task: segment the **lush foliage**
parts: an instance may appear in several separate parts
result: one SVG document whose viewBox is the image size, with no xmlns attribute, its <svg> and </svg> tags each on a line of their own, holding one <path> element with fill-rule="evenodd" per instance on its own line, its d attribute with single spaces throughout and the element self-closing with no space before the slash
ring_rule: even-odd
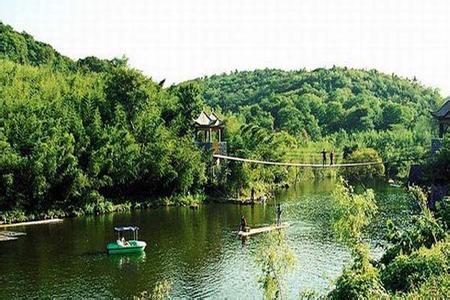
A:
<svg viewBox="0 0 450 300">
<path fill-rule="evenodd" d="M 356 255 L 353 265 L 344 269 L 343 274 L 337 279 L 335 288 L 329 295 L 329 299 L 376 299 L 383 298 L 386 294 L 384 289 L 380 282 L 379 271 L 370 262 L 368 258 L 369 257 L 367 245 L 360 244 L 355 248 L 359 255 Z"/>
<path fill-rule="evenodd" d="M 364 227 L 368 225 L 377 211 L 377 207 L 375 201 L 375 196 L 373 190 L 369 189 L 362 194 L 358 194 L 354 192 L 352 186 L 348 185 L 343 179 L 338 183 L 332 195 L 333 211 L 333 226 L 340 240 L 341 240 L 353 249 L 355 247 L 362 242 L 362 235 Z"/>
<path fill-rule="evenodd" d="M 347 184 L 342 178 L 332 195 L 333 219 L 333 226 L 338 238 L 348 246 L 354 259 L 353 264 L 345 269 L 343 273 L 337 280 L 335 289 L 328 295 L 332 299 L 357 299 L 378 298 L 384 295 L 384 289 L 380 283 L 379 272 L 371 263 L 369 257 L 369 247 L 363 242 L 363 230 L 370 222 L 377 211 L 374 194 L 372 190 L 368 190 L 362 194 L 355 193 L 352 187 Z"/>
<path fill-rule="evenodd" d="M 135 194 L 139 195 L 160 196 L 201 191 L 205 182 L 205 164 L 191 136 L 176 124 L 189 123 L 181 102 L 198 95 L 186 93 L 181 100 L 177 93 L 165 90 L 136 70 L 119 66 L 112 69 L 109 73 L 77 72 L 60 72 L 48 67 L 35 67 L 20 65 L 0 59 L 0 210 L 22 209 L 28 212 L 62 208 L 74 211 L 81 208 L 88 212 L 110 211 L 105 197 Z M 187 89 L 196 92 L 195 86 L 187 85 Z"/>
<path fill-rule="evenodd" d="M 394 259 L 381 273 L 381 279 L 384 285 L 388 290 L 395 291 L 402 291 L 404 292 L 413 290 L 433 277 L 449 273 L 449 261 L 450 249 L 448 243 L 441 242 L 434 245 L 429 249 L 425 247 L 416 250 L 409 255 L 401 254 Z"/>
<path fill-rule="evenodd" d="M 385 169 L 383 164 L 381 164 L 382 161 L 379 155 L 374 149 L 368 148 L 361 148 L 356 150 L 349 154 L 345 160 L 345 163 L 366 162 L 380 162 L 380 164 L 351 167 L 341 169 L 342 176 L 349 180 L 354 181 L 359 181 L 359 182 L 377 178 L 381 178 L 384 174 Z"/>
<path fill-rule="evenodd" d="M 283 232 L 276 232 L 266 235 L 264 240 L 256 254 L 256 261 L 262 270 L 262 274 L 260 278 L 260 282 L 264 291 L 264 299 L 283 299 L 283 288 L 285 276 L 292 268 L 295 262 L 295 257 L 287 242 Z"/>
<path fill-rule="evenodd" d="M 14 62 L 22 64 L 27 64 L 35 66 L 41 66 L 45 65 L 60 70 L 74 70 L 76 65 L 72 60 L 60 54 L 49 45 L 35 40 L 32 36 L 24 32 L 23 33 L 19 33 L 13 30 L 13 28 L 0 22 L 0 58 L 5 58 Z"/>
<path fill-rule="evenodd" d="M 442 100 L 437 91 L 425 88 L 415 81 L 401 78 L 394 75 L 386 75 L 373 70 L 367 71 L 333 67 L 332 69 L 318 69 L 310 72 L 305 70 L 293 71 L 270 70 L 270 69 L 246 72 L 236 72 L 226 75 L 217 75 L 203 78 L 205 100 L 212 106 L 221 108 L 225 111 L 242 112 L 247 121 L 267 128 L 284 129 L 294 135 L 305 133 L 312 138 L 318 138 L 322 134 L 336 133 L 343 129 L 349 133 L 374 129 L 383 130 L 399 125 L 412 130 L 419 119 L 428 120 L 427 109 L 436 107 Z"/>
<path fill-rule="evenodd" d="M 242 117 L 243 116 L 225 115 L 227 122 L 227 126 L 225 134 L 227 138 L 228 148 L 228 152 L 233 155 L 240 157 L 272 161 L 284 161 L 288 160 L 287 151 L 296 147 L 296 141 L 288 134 L 284 132 L 276 132 L 252 124 L 246 125 Z M 238 196 L 249 196 L 252 189 L 258 194 L 265 191 L 269 188 L 287 182 L 289 175 L 289 170 L 284 167 L 268 166 L 236 162 L 230 162 L 226 165 L 222 165 L 222 169 L 217 171 L 227 184 L 221 185 L 227 193 Z"/>
<path fill-rule="evenodd" d="M 333 205 L 336 211 L 334 221 L 336 232 L 351 248 L 354 260 L 352 265 L 346 268 L 341 276 L 337 280 L 335 289 L 328 295 L 332 299 L 356 299 L 387 298 L 393 295 L 400 298 L 413 298 L 418 296 L 429 297 L 436 299 L 445 299 L 448 294 L 448 273 L 450 269 L 450 253 L 448 236 L 445 232 L 443 225 L 435 219 L 432 212 L 428 209 L 426 196 L 423 191 L 416 187 L 411 188 L 410 195 L 417 203 L 420 210 L 419 214 L 414 217 L 411 227 L 404 231 L 395 227 L 391 221 L 388 227 L 386 252 L 378 262 L 372 262 L 369 258 L 369 248 L 361 238 L 363 226 L 369 224 L 375 207 L 372 196 L 354 195 L 351 189 L 340 183 L 333 195 Z M 447 287 L 441 287 L 440 283 L 447 284 Z"/>
<path fill-rule="evenodd" d="M 206 167 L 210 161 L 203 157 L 193 140 L 192 119 L 207 105 L 226 121 L 225 135 L 229 154 L 240 157 L 273 161 L 291 161 L 307 163 L 321 163 L 320 150 L 335 151 L 335 162 L 370 160 L 391 161 L 385 168 L 388 176 L 405 175 L 408 163 L 401 160 L 408 158 L 419 158 L 425 153 L 432 129 L 429 112 L 443 100 L 437 91 L 424 87 L 415 81 L 377 72 L 342 68 L 291 71 L 267 70 L 234 73 L 207 77 L 166 88 L 127 66 L 126 58 L 107 60 L 89 56 L 76 62 L 59 54 L 50 46 L 35 40 L 29 34 L 16 32 L 9 26 L 0 24 L 0 210 L 34 211 L 63 210 L 94 212 L 110 211 L 115 204 L 108 198 L 135 194 L 162 197 L 176 195 L 174 202 L 185 203 L 185 195 L 198 195 L 205 187 L 207 174 L 216 174 L 207 190 L 247 198 L 253 190 L 258 196 L 273 187 L 298 178 L 336 176 L 336 170 L 299 170 L 232 162 L 219 164 L 212 170 Z M 383 165 L 350 169 L 341 173 L 348 179 L 363 180 L 383 175 Z M 440 162 L 448 156 L 443 150 Z"/>
<path fill-rule="evenodd" d="M 368 71 L 334 67 L 330 69 L 287 71 L 266 69 L 264 70 L 237 72 L 202 78 L 198 80 L 204 87 L 203 95 L 207 104 L 226 113 L 238 114 L 243 120 L 243 124 L 256 126 L 265 130 L 286 133 L 299 144 L 300 148 L 310 148 L 311 144 L 316 145 L 313 150 L 315 155 L 311 162 L 321 162 L 320 152 L 323 146 L 329 151 L 335 148 L 336 158 L 340 159 L 344 148 L 354 145 L 375 149 L 384 161 L 390 161 L 386 171 L 389 176 L 406 175 L 406 167 L 409 163 L 400 160 L 407 159 L 420 159 L 428 149 L 433 126 L 428 112 L 437 108 L 443 99 L 436 90 L 425 88 L 416 81 L 402 78 L 395 75 L 386 75 L 373 70 Z M 299 152 L 291 159 L 303 162 L 311 156 L 304 152 Z"/>
<path fill-rule="evenodd" d="M 438 276 L 432 277 L 425 282 L 417 289 L 409 293 L 405 294 L 399 294 L 397 298 L 402 299 L 450 299 L 450 274 L 449 273 Z"/>
<path fill-rule="evenodd" d="M 430 158 L 425 166 L 425 173 L 428 178 L 427 179 L 431 182 L 439 184 L 448 184 L 450 181 L 450 133 L 444 137 L 443 144 L 442 148 L 438 152 L 438 153 Z"/>
<path fill-rule="evenodd" d="M 401 254 L 408 254 L 422 247 L 430 248 L 436 243 L 445 239 L 446 236 L 444 226 L 439 220 L 437 220 L 429 209 L 427 203 L 427 196 L 419 187 L 413 186 L 408 190 L 411 196 L 419 206 L 420 212 L 418 215 L 414 215 L 411 219 L 412 225 L 406 229 L 401 229 L 394 225 L 392 221 L 388 221 L 387 227 L 388 231 L 385 238 L 391 243 L 386 249 L 385 253 L 380 262 L 387 265 L 396 257 Z"/>
</svg>

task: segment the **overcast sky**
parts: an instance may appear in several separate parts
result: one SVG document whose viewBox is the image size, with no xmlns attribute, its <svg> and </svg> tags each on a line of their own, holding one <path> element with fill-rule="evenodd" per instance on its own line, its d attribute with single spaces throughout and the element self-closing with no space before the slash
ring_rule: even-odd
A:
<svg viewBox="0 0 450 300">
<path fill-rule="evenodd" d="M 334 65 L 368 69 L 374 68 L 387 73 L 394 73 L 411 78 L 415 76 L 423 83 L 440 89 L 443 95 L 450 95 L 450 1 L 426 0 L 421 1 L 405 0 L 241 0 L 212 0 L 82 1 L 48 0 L 44 1 L 0 0 L 0 20 L 20 31 L 26 31 L 38 39 L 50 44 L 63 54 L 75 59 L 91 55 L 105 58 L 126 55 L 131 65 L 157 80 L 165 78 L 170 83 L 216 73 L 269 67 L 285 69 L 328 67 Z"/>
</svg>

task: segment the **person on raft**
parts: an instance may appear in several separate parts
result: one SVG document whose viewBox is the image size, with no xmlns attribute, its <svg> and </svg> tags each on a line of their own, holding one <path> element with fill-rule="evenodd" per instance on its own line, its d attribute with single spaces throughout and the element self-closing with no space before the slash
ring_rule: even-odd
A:
<svg viewBox="0 0 450 300">
<path fill-rule="evenodd" d="M 240 229 L 239 227 L 240 231 L 246 232 L 248 230 L 248 226 L 246 218 L 243 215 L 241 218 Z"/>
<path fill-rule="evenodd" d="M 281 225 L 281 212 L 282 214 L 281 204 L 278 203 L 276 206 L 276 224 L 277 226 Z"/>
</svg>

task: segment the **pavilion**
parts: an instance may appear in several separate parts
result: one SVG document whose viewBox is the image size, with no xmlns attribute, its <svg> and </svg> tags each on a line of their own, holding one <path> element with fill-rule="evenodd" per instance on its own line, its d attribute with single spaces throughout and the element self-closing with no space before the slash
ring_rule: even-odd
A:
<svg viewBox="0 0 450 300">
<path fill-rule="evenodd" d="M 450 99 L 448 99 L 443 105 L 442 107 L 435 112 L 432 112 L 433 117 L 438 120 L 439 128 L 439 138 L 443 138 L 445 134 L 450 126 Z"/>
<path fill-rule="evenodd" d="M 226 142 L 223 141 L 223 136 L 224 122 L 213 112 L 208 114 L 202 111 L 197 118 L 193 120 L 195 128 L 195 133 L 196 139 L 198 144 L 207 150 L 211 150 L 212 148 L 214 154 L 226 154 Z"/>
</svg>

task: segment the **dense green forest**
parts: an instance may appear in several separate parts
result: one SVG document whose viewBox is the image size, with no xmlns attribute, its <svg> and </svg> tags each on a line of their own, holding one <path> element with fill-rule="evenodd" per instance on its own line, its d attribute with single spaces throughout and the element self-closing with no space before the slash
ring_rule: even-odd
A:
<svg viewBox="0 0 450 300">
<path fill-rule="evenodd" d="M 346 174 L 360 180 L 385 174 L 391 177 L 406 175 L 408 162 L 398 162 L 400 158 L 420 158 L 427 152 L 433 128 L 429 111 L 435 109 L 443 100 L 437 90 L 424 87 L 416 81 L 371 71 L 340 68 L 292 71 L 266 70 L 233 73 L 202 78 L 166 87 L 127 65 L 126 57 L 108 60 L 89 57 L 75 61 L 60 54 L 49 45 L 36 41 L 29 34 L 16 32 L 9 26 L 0 23 L 0 210 L 31 213 L 36 211 L 61 210 L 72 213 L 91 213 L 111 210 L 114 203 L 121 203 L 120 197 L 195 197 L 209 191 L 246 196 L 252 188 L 261 194 L 274 184 L 280 184 L 291 180 L 295 171 L 280 167 L 271 168 L 230 162 L 219 166 L 214 179 L 209 176 L 210 157 L 196 146 L 191 122 L 202 109 L 213 110 L 225 120 L 229 153 L 235 156 L 280 161 L 319 162 L 321 149 L 336 151 L 336 161 L 380 160 L 394 161 L 383 168 L 360 174 Z M 335 171 L 306 171 L 298 176 L 322 177 L 336 175 Z"/>
<path fill-rule="evenodd" d="M 67 212 L 91 213 L 111 210 L 112 203 L 103 197 L 127 195 L 148 195 L 152 196 L 179 195 L 201 191 L 206 180 L 205 164 L 202 160 L 201 153 L 194 144 L 189 129 L 190 120 L 201 110 L 201 104 L 198 100 L 198 88 L 193 84 L 182 85 L 166 90 L 139 72 L 126 66 L 126 61 L 119 59 L 111 61 L 89 58 L 75 62 L 58 54 L 50 46 L 34 41 L 31 36 L 14 32 L 10 27 L 1 25 L 0 46 L 0 113 L 0 210 L 10 211 L 16 209 L 27 213 L 62 209 Z"/>
<path fill-rule="evenodd" d="M 384 161 L 396 161 L 402 158 L 421 158 L 429 147 L 431 137 L 435 127 L 429 112 L 439 107 L 443 100 L 436 89 L 426 88 L 416 81 L 403 78 L 394 75 L 386 75 L 374 70 L 368 71 L 334 67 L 330 69 L 287 71 L 266 69 L 249 72 L 236 72 L 203 78 L 199 80 L 204 85 L 203 96 L 207 104 L 225 113 L 232 113 L 240 116 L 243 124 L 251 124 L 265 130 L 288 133 L 301 148 L 313 150 L 316 155 L 324 147 L 328 151 L 333 149 L 342 155 L 345 147 L 350 148 L 355 146 L 373 148 L 378 151 Z M 406 175 L 406 164 L 394 163 L 387 165 L 388 176 Z M 294 157 L 296 161 L 305 157 L 307 153 L 300 152 Z"/>
</svg>

